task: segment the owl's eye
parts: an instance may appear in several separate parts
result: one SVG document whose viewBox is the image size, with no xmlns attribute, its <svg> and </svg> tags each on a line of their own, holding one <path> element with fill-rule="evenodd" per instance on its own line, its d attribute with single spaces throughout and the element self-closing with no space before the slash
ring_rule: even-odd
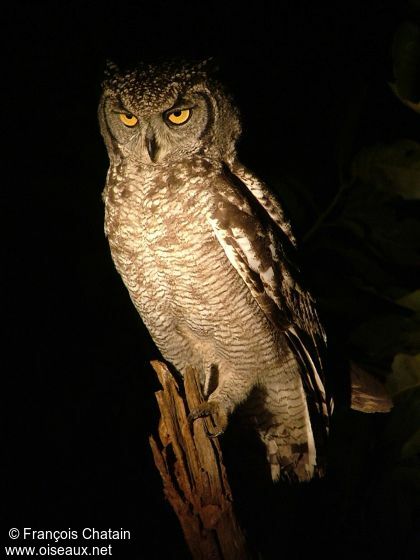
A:
<svg viewBox="0 0 420 560">
<path fill-rule="evenodd" d="M 119 116 L 120 119 L 123 124 L 128 127 L 133 127 L 137 124 L 138 120 L 135 116 L 130 113 L 120 113 Z"/>
<path fill-rule="evenodd" d="M 191 109 L 178 109 L 180 110 L 176 110 L 172 111 L 166 115 L 167 120 L 171 123 L 177 125 L 181 125 L 186 123 L 189 119 L 191 115 Z"/>
</svg>

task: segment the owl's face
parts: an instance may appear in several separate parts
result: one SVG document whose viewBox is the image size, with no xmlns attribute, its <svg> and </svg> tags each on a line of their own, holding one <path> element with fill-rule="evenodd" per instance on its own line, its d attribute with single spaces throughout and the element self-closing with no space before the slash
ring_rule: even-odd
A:
<svg viewBox="0 0 420 560">
<path fill-rule="evenodd" d="M 195 65 L 184 65 L 180 68 L 172 64 L 142 67 L 123 73 L 115 69 L 113 75 L 105 82 L 99 109 L 99 118 L 103 134 L 111 161 L 129 158 L 143 165 L 154 166 L 165 165 L 186 159 L 196 154 L 219 160 L 230 160 L 234 158 L 235 142 L 240 132 L 238 115 L 229 98 L 223 91 L 219 84 L 211 79 L 206 70 L 206 63 Z"/>
</svg>

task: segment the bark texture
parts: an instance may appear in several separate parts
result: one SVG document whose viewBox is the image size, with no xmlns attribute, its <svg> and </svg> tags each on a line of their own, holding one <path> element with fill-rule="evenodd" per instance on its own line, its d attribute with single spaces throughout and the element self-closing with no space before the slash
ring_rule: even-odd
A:
<svg viewBox="0 0 420 560">
<path fill-rule="evenodd" d="M 180 388 L 165 364 L 153 360 L 152 365 L 158 377 L 163 389 L 157 392 L 156 396 L 161 415 L 159 430 L 159 442 L 150 435 L 150 443 L 156 465 L 163 481 L 164 492 L 179 520 L 187 543 L 194 559 L 217 560 L 245 560 L 251 557 L 246 545 L 245 539 L 234 513 L 231 492 L 223 462 L 220 445 L 217 439 L 208 437 L 208 432 L 214 429 L 210 418 L 200 419 L 191 424 L 188 420 L 188 411 L 196 408 L 204 401 L 196 374 L 193 369 L 189 368 L 184 378 L 185 396 L 181 395 Z"/>
</svg>

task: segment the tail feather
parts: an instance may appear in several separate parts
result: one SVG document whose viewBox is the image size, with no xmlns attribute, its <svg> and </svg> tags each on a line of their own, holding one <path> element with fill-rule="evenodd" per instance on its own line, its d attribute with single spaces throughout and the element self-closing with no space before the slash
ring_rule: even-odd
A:
<svg viewBox="0 0 420 560">
<path fill-rule="evenodd" d="M 306 391 L 302 380 L 300 360 L 284 339 L 281 360 L 276 370 L 265 372 L 264 381 L 250 406 L 250 411 L 255 420 L 258 433 L 266 448 L 267 458 L 270 466 L 272 479 L 276 481 L 282 478 L 304 481 L 310 480 L 315 474 L 322 472 L 322 449 L 318 447 L 318 442 L 314 433 Z"/>
</svg>

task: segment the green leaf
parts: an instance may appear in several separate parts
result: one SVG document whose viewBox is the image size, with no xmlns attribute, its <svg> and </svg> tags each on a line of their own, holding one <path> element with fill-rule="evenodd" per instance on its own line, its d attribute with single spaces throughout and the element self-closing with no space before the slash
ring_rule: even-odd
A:
<svg viewBox="0 0 420 560">
<path fill-rule="evenodd" d="M 420 81 L 419 77 L 420 57 L 420 26 L 414 22 L 408 21 L 400 25 L 395 33 L 392 47 L 393 69 L 396 82 L 396 89 L 401 97 L 410 101 L 418 102 L 420 99 Z"/>
<path fill-rule="evenodd" d="M 383 435 L 384 437 L 383 443 L 388 449 L 388 457 L 395 463 L 400 463 L 402 449 L 407 442 L 411 439 L 419 428 L 420 424 L 420 386 L 403 391 L 394 397 L 394 407 L 391 414 Z M 406 450 L 409 452 L 410 448 Z"/>
<path fill-rule="evenodd" d="M 415 456 L 420 454 L 420 429 L 415 432 L 403 446 L 401 452 L 401 456 L 404 460 Z"/>
<path fill-rule="evenodd" d="M 393 83 L 389 83 L 390 88 L 399 100 L 408 107 L 417 113 L 420 113 L 420 102 L 413 102 L 407 99 L 400 95 L 397 86 L 397 84 Z"/>
<path fill-rule="evenodd" d="M 378 363 L 390 362 L 396 354 L 406 354 L 420 351 L 420 314 L 413 313 L 412 316 L 401 316 L 394 314 L 378 315 L 358 326 L 351 334 L 349 338 L 349 345 L 359 354 L 366 357 L 370 361 Z"/>
<path fill-rule="evenodd" d="M 385 262 L 391 263 L 394 265 L 404 267 L 412 267 L 420 264 L 420 258 L 416 248 L 411 247 L 400 240 L 396 234 L 392 238 L 392 233 L 384 231 L 378 231 L 371 234 L 371 247 L 375 254 Z"/>
<path fill-rule="evenodd" d="M 420 312 L 420 290 L 417 290 L 404 296 L 398 299 L 397 302 L 400 305 L 414 311 Z"/>
<path fill-rule="evenodd" d="M 361 180 L 364 184 L 373 186 L 381 190 L 397 194 L 406 199 L 420 199 L 420 144 L 412 140 L 402 139 L 388 145 L 380 144 L 366 148 L 357 155 L 352 166 L 353 176 Z"/>
<path fill-rule="evenodd" d="M 394 358 L 392 365 L 392 374 L 387 378 L 386 386 L 392 396 L 398 395 L 404 391 L 420 386 L 420 353 L 414 356 L 407 354 L 397 354 Z"/>
</svg>

